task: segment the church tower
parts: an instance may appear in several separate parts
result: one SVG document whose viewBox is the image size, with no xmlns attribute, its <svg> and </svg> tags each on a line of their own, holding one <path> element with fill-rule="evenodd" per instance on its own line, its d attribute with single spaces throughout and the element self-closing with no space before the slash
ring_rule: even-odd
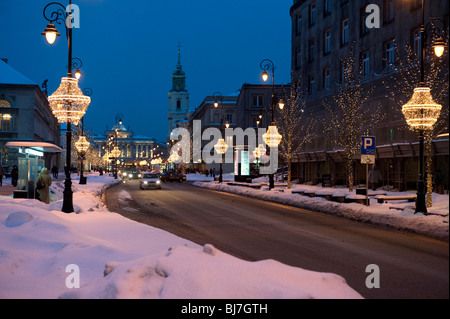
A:
<svg viewBox="0 0 450 319">
<path fill-rule="evenodd" d="M 178 123 L 183 122 L 187 122 L 188 118 L 189 104 L 189 94 L 186 88 L 186 77 L 185 73 L 182 69 L 181 60 L 181 52 L 179 46 L 178 55 L 178 64 L 176 65 L 176 69 L 173 73 L 172 78 L 172 88 L 168 94 L 169 98 L 168 123 L 168 136 L 170 136 L 171 131 L 178 126 Z"/>
</svg>

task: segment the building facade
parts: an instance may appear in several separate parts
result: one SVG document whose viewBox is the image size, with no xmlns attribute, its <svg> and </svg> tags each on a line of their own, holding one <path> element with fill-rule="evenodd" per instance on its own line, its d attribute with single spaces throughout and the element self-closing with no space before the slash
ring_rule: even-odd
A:
<svg viewBox="0 0 450 319">
<path fill-rule="evenodd" d="M 0 61 L 0 156 L 1 164 L 4 168 L 6 172 L 10 172 L 13 166 L 18 164 L 20 149 L 16 148 L 9 148 L 5 147 L 7 142 L 21 141 L 32 142 L 44 142 L 59 146 L 60 133 L 58 121 L 52 112 L 48 103 L 46 94 L 42 91 L 38 85 L 16 70 L 8 64 L 6 58 Z M 60 153 L 44 152 L 42 158 L 45 167 L 51 169 L 54 165 L 58 166 L 60 162 Z"/>
<path fill-rule="evenodd" d="M 408 129 L 405 119 L 401 111 L 402 106 L 393 96 L 405 92 L 413 93 L 413 88 L 406 88 L 419 81 L 419 69 L 418 60 L 421 56 L 420 47 L 420 27 L 422 23 L 422 1 L 382 0 L 359 1 L 337 0 L 295 0 L 290 10 L 292 22 L 292 67 L 293 81 L 300 78 L 307 93 L 306 108 L 316 120 L 315 137 L 296 158 L 297 163 L 294 173 L 301 182 L 320 183 L 324 175 L 331 175 L 335 184 L 346 184 L 346 171 L 343 152 L 324 135 L 325 128 L 321 120 L 330 116 L 325 104 L 339 94 L 342 84 L 349 69 L 343 62 L 351 53 L 355 71 L 360 77 L 359 85 L 370 92 L 370 98 L 364 103 L 364 108 L 380 114 L 380 119 L 375 126 L 367 129 L 362 128 L 359 134 L 375 136 L 377 145 L 376 151 L 377 165 L 383 176 L 383 184 L 400 190 L 415 189 L 418 169 L 418 139 L 416 134 Z M 442 134 L 433 136 L 432 143 L 433 175 L 437 166 L 444 170 L 446 189 L 448 189 L 449 162 L 448 141 L 448 52 L 441 58 L 433 62 L 432 51 L 428 50 L 426 73 L 432 68 L 428 65 L 440 65 L 447 80 L 447 90 L 433 97 L 438 102 L 444 106 L 441 115 L 444 124 Z M 430 0 L 425 2 L 425 24 L 432 17 L 436 17 L 448 23 L 449 1 Z M 369 28 L 366 22 L 371 11 L 365 12 L 368 4 L 375 4 L 379 10 L 379 28 Z M 365 169 L 356 156 L 354 160 L 355 184 L 365 181 Z M 396 78 L 401 69 L 409 71 L 403 73 L 410 77 L 404 85 Z M 444 27 L 436 23 L 432 29 L 438 31 Z"/>
<path fill-rule="evenodd" d="M 160 157 L 165 158 L 167 157 L 167 146 L 163 143 L 156 142 L 156 139 L 150 137 L 138 135 L 134 135 L 133 131 L 121 124 L 118 124 L 113 126 L 110 130 L 106 130 L 103 135 L 93 136 L 91 139 L 99 158 L 103 157 L 108 152 L 110 152 L 116 144 L 121 152 L 118 159 L 123 166 L 144 166 L 140 163 L 145 161 L 150 163 L 152 159 Z"/>
</svg>

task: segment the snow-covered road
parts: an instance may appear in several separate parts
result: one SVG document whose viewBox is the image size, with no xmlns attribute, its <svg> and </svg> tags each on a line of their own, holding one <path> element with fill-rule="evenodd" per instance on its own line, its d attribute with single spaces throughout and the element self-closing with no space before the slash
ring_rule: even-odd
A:
<svg viewBox="0 0 450 319">
<path fill-rule="evenodd" d="M 334 272 L 345 278 L 352 287 L 367 298 L 448 298 L 448 243 L 410 234 L 406 234 L 350 220 L 250 198 L 198 188 L 187 184 L 163 184 L 163 190 L 140 191 L 137 181 L 110 188 L 105 194 L 109 210 L 117 212 L 131 219 L 157 227 L 202 245 L 209 243 L 222 250 L 237 257 L 251 261 L 273 259 L 292 266 L 326 272 Z M 365 268 L 371 264 L 379 265 L 382 278 L 382 289 L 367 289 L 365 281 L 368 275 Z"/>
</svg>

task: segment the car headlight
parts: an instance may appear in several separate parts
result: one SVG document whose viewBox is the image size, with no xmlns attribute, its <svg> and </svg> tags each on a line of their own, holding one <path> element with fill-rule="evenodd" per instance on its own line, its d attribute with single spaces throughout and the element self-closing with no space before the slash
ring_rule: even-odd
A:
<svg viewBox="0 0 450 319">
<path fill-rule="evenodd" d="M 156 180 L 156 184 L 160 184 L 160 183 L 159 179 L 157 182 Z"/>
<path fill-rule="evenodd" d="M 127 176 L 127 173 L 125 172 L 124 171 L 123 176 Z"/>
<path fill-rule="evenodd" d="M 131 174 L 129 174 L 129 177 L 132 178 L 134 176 Z"/>
<path fill-rule="evenodd" d="M 148 184 L 148 181 L 144 181 L 143 184 Z"/>
<path fill-rule="evenodd" d="M 139 174 L 138 177 L 142 177 L 142 174 Z"/>
</svg>

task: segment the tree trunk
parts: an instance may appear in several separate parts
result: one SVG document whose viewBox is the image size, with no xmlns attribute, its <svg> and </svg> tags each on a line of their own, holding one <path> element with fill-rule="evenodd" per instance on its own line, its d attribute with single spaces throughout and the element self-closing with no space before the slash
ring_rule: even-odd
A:
<svg viewBox="0 0 450 319">
<path fill-rule="evenodd" d="M 291 189 L 291 184 L 292 168 L 292 162 L 291 158 L 288 158 L 288 170 L 287 187 L 289 189 Z"/>
<path fill-rule="evenodd" d="M 349 191 L 352 192 L 353 192 L 354 180 L 353 173 L 352 160 L 351 158 L 347 158 L 347 169 L 348 183 Z"/>
</svg>

